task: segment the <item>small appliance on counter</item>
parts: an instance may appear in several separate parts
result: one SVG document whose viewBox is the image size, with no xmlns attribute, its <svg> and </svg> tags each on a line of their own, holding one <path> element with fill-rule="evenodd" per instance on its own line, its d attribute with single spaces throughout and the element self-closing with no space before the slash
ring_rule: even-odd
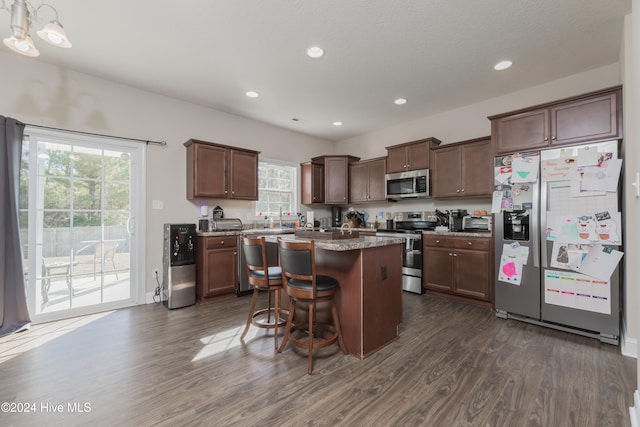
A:
<svg viewBox="0 0 640 427">
<path fill-rule="evenodd" d="M 464 230 L 463 223 L 464 217 L 467 216 L 467 210 L 463 209 L 454 209 L 449 211 L 449 230 L 453 232 L 461 232 Z"/>
<path fill-rule="evenodd" d="M 169 309 L 180 308 L 195 304 L 196 300 L 196 228 L 195 224 L 164 224 L 163 272 L 162 294 L 163 304 Z"/>
<path fill-rule="evenodd" d="M 210 223 L 209 218 L 205 218 L 199 218 L 198 221 L 198 231 L 202 232 L 206 232 L 210 231 Z"/>
<path fill-rule="evenodd" d="M 333 227 L 339 227 L 341 226 L 343 222 L 342 211 L 341 207 L 337 206 L 332 206 L 331 225 Z"/>
<path fill-rule="evenodd" d="M 492 219 L 491 215 L 470 215 L 463 217 L 463 231 L 468 232 L 491 232 L 492 228 Z"/>
<path fill-rule="evenodd" d="M 221 218 L 214 218 L 211 223 L 210 231 L 242 231 L 243 225 L 239 218 L 229 218 L 225 219 Z"/>
</svg>

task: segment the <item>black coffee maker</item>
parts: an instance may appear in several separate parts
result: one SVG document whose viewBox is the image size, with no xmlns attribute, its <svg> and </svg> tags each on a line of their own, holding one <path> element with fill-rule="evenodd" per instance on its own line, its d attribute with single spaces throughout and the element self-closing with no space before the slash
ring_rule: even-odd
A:
<svg viewBox="0 0 640 427">
<path fill-rule="evenodd" d="M 339 227 L 342 225 L 343 221 L 342 215 L 342 211 L 341 207 L 337 206 L 332 206 L 332 215 L 331 226 L 334 227 Z"/>
</svg>

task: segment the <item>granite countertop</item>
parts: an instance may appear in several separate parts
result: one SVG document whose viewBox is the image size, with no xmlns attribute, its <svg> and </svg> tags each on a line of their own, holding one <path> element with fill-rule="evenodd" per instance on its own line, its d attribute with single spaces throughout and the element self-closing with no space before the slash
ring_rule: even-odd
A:
<svg viewBox="0 0 640 427">
<path fill-rule="evenodd" d="M 315 247 L 317 248 L 334 251 L 344 251 L 355 250 L 378 247 L 399 244 L 404 244 L 405 238 L 366 236 L 351 239 L 329 240 L 314 239 Z M 287 240 L 309 241 L 310 239 L 303 238 L 288 234 L 281 238 Z M 266 236 L 266 242 L 277 242 L 277 236 Z"/>
<path fill-rule="evenodd" d="M 423 235 L 437 235 L 441 236 L 462 237 L 475 237 L 488 238 L 492 238 L 492 232 L 466 232 L 436 231 L 426 230 L 428 231 L 423 231 Z"/>
<path fill-rule="evenodd" d="M 256 228 L 254 229 L 234 230 L 201 232 L 197 232 L 197 236 L 207 237 L 208 236 L 226 236 L 239 235 L 243 233 L 250 234 L 255 236 L 262 235 L 270 235 L 293 234 L 295 229 L 289 228 Z"/>
</svg>

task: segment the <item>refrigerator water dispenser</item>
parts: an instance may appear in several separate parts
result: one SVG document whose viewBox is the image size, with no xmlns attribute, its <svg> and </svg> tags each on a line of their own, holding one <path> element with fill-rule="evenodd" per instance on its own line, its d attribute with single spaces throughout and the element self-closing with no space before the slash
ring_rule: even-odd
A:
<svg viewBox="0 0 640 427">
<path fill-rule="evenodd" d="M 529 210 L 515 210 L 513 211 L 506 211 L 503 216 L 504 220 L 504 240 L 529 241 L 530 230 L 529 217 Z"/>
</svg>

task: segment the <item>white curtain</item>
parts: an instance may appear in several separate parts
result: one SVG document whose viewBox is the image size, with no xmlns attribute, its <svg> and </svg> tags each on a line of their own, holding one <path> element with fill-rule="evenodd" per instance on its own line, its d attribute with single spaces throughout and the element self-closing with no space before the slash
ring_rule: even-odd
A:
<svg viewBox="0 0 640 427">
<path fill-rule="evenodd" d="M 20 163 L 23 137 L 25 125 L 13 119 L 0 116 L 0 284 L 0 336 L 8 335 L 26 328 L 31 322 L 27 304 L 22 252 L 21 248 L 18 217 L 18 204 Z"/>
</svg>

